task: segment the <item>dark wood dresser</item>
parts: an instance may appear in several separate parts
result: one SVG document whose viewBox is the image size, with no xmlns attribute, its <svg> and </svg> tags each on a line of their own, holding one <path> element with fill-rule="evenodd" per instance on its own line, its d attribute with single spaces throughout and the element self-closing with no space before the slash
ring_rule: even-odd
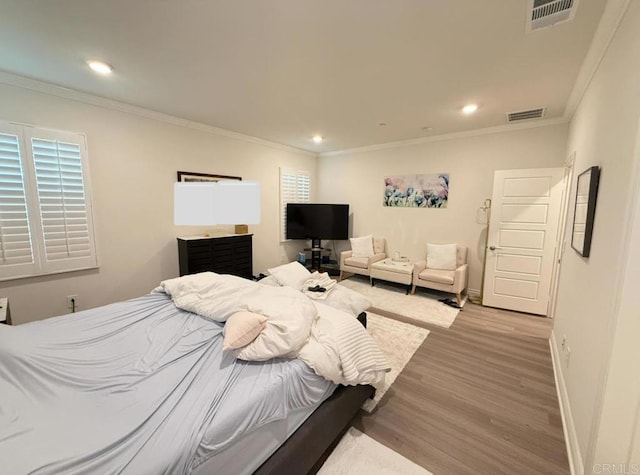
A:
<svg viewBox="0 0 640 475">
<path fill-rule="evenodd" d="M 228 235 L 212 237 L 196 237 L 178 238 L 179 264 L 180 276 L 202 272 L 210 271 L 221 274 L 230 274 L 252 279 L 252 234 L 241 234 L 239 235 Z"/>
</svg>

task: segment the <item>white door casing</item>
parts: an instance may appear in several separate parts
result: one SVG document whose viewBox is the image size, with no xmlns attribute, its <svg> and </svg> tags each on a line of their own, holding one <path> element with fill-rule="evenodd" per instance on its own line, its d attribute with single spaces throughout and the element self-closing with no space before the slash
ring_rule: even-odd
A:
<svg viewBox="0 0 640 475">
<path fill-rule="evenodd" d="M 558 296 L 558 292 L 561 264 L 565 252 L 567 248 L 566 241 L 568 236 L 572 235 L 566 231 L 568 227 L 567 220 L 567 216 L 570 211 L 570 192 L 574 169 L 573 167 L 575 160 L 575 152 L 573 152 L 565 162 L 560 213 L 558 223 L 556 257 L 554 261 L 554 265 L 550 290 L 550 296 L 549 309 L 547 316 L 553 318 L 555 315 L 555 310 Z"/>
<path fill-rule="evenodd" d="M 562 197 L 564 168 L 545 168 L 543 169 L 501 170 L 495 171 L 488 243 L 486 251 L 483 305 L 542 315 L 548 315 L 549 296 L 556 253 L 557 236 Z"/>
</svg>

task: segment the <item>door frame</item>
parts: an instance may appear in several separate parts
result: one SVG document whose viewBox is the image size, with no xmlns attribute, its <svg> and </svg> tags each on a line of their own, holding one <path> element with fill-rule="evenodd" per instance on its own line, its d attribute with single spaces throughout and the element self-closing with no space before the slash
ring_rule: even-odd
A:
<svg viewBox="0 0 640 475">
<path fill-rule="evenodd" d="M 561 201 L 560 219 L 556 245 L 556 251 L 554 261 L 547 316 L 549 318 L 554 318 L 556 309 L 560 277 L 562 262 L 566 248 L 567 224 L 567 218 L 569 213 L 571 184 L 574 172 L 574 168 L 576 153 L 575 151 L 569 155 L 565 161 L 565 167 L 563 190 L 563 195 Z"/>
</svg>

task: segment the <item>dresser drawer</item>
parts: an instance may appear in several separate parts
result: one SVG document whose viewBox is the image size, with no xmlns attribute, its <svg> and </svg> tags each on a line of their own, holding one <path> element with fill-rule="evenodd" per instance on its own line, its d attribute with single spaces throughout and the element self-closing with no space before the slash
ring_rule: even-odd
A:
<svg viewBox="0 0 640 475">
<path fill-rule="evenodd" d="M 231 274 L 248 278 L 252 278 L 252 235 L 232 235 L 228 236 L 203 238 L 178 238 L 179 262 L 180 276 L 208 271 L 224 274 Z"/>
</svg>

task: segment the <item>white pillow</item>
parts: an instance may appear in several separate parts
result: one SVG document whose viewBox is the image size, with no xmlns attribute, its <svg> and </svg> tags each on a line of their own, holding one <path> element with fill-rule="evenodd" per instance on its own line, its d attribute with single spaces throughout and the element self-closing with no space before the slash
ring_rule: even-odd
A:
<svg viewBox="0 0 640 475">
<path fill-rule="evenodd" d="M 427 268 L 433 269 L 448 270 L 452 271 L 456 269 L 456 260 L 457 244 L 443 244 L 445 245 L 431 244 L 427 243 Z"/>
<path fill-rule="evenodd" d="M 263 315 L 246 311 L 241 311 L 235 313 L 228 318 L 223 329 L 224 340 L 223 341 L 223 350 L 241 348 L 254 341 L 266 326 L 267 317 Z"/>
<path fill-rule="evenodd" d="M 336 284 L 328 294 L 323 303 L 336 309 L 344 311 L 356 317 L 362 312 L 368 309 L 373 304 L 365 296 L 340 284 Z"/>
<path fill-rule="evenodd" d="M 361 258 L 368 258 L 374 256 L 373 241 L 372 235 L 368 235 L 362 237 L 354 238 L 350 238 L 350 240 L 352 251 L 352 257 Z"/>
<path fill-rule="evenodd" d="M 276 280 L 274 276 L 270 275 L 267 276 L 259 280 L 258 283 L 264 285 L 276 287 L 280 287 L 281 286 L 279 282 L 279 281 Z"/>
<path fill-rule="evenodd" d="M 281 286 L 291 287 L 297 290 L 301 290 L 302 286 L 311 274 L 308 270 L 297 261 L 293 261 L 293 262 L 273 268 L 268 269 L 269 274 L 275 278 Z"/>
</svg>

